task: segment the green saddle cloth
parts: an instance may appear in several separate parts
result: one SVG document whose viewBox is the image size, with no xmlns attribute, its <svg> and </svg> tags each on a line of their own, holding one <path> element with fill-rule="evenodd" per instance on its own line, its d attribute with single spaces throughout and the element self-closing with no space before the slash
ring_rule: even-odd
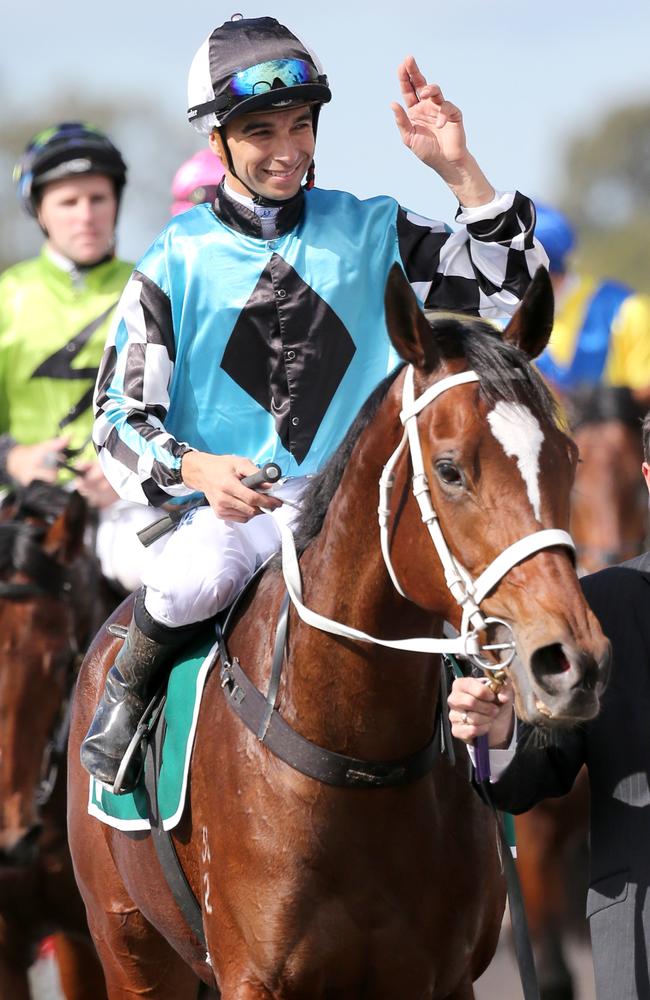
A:
<svg viewBox="0 0 650 1000">
<path fill-rule="evenodd" d="M 171 671 L 167 691 L 167 698 L 163 713 L 166 721 L 166 726 L 158 791 L 160 814 L 164 830 L 173 829 L 179 822 L 184 809 L 193 744 L 203 689 L 207 675 L 217 653 L 217 644 L 211 631 L 183 650 Z M 133 793 L 116 796 L 94 778 L 90 777 L 88 812 L 102 822 L 121 830 L 134 831 L 150 829 L 147 807 L 147 799 L 143 777 Z"/>
</svg>

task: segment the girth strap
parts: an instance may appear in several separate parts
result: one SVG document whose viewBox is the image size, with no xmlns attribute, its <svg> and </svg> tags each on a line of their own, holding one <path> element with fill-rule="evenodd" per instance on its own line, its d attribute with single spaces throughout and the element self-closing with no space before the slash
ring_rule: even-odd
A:
<svg viewBox="0 0 650 1000">
<path fill-rule="evenodd" d="M 416 780 L 429 773 L 440 750 L 439 715 L 431 741 L 421 750 L 404 758 L 386 761 L 367 761 L 340 754 L 319 746 L 299 734 L 273 709 L 261 741 L 273 754 L 299 772 L 324 783 L 343 787 L 380 788 L 403 785 Z M 222 642 L 221 663 L 221 680 L 227 702 L 249 730 L 258 735 L 267 716 L 268 702 L 243 671 L 237 659 L 230 660 Z"/>
<path fill-rule="evenodd" d="M 162 760 L 165 723 L 162 711 L 166 699 L 165 695 L 157 707 L 158 715 L 150 731 L 147 739 L 144 775 L 148 801 L 148 816 L 150 823 L 152 840 L 161 869 L 180 912 L 196 940 L 207 954 L 207 943 L 204 931 L 201 907 L 186 877 L 175 849 L 171 833 L 164 829 L 160 814 L 158 796 L 158 784 Z"/>
</svg>

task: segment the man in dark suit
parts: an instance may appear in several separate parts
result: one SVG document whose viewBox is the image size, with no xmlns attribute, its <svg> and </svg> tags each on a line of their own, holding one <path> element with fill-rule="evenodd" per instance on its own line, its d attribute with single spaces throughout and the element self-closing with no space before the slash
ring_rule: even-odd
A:
<svg viewBox="0 0 650 1000">
<path fill-rule="evenodd" d="M 587 901 L 598 1000 L 650 1000 L 650 553 L 582 579 L 585 596 L 613 647 L 611 678 L 597 718 L 572 730 L 545 730 L 518 723 L 514 750 L 512 692 L 508 684 L 501 692 L 498 702 L 481 681 L 471 677 L 455 681 L 449 701 L 453 735 L 470 744 L 479 734 L 489 734 L 493 777 L 490 789 L 495 806 L 513 813 L 524 812 L 545 797 L 563 795 L 570 789 L 581 766 L 587 766 L 591 791 L 590 842 L 590 885 Z M 650 491 L 650 413 L 643 424 L 644 461 L 642 470 Z"/>
</svg>

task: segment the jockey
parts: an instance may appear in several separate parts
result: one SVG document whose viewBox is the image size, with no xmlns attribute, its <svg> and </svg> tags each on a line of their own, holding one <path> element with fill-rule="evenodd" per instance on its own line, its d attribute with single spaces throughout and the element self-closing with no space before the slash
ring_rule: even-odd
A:
<svg viewBox="0 0 650 1000">
<path fill-rule="evenodd" d="M 96 126 L 83 122 L 66 122 L 47 128 L 30 141 L 14 173 L 19 198 L 25 211 L 37 220 L 46 238 L 39 257 L 12 266 L 0 278 L 0 483 L 27 485 L 33 480 L 66 483 L 77 489 L 99 513 L 97 548 L 104 575 L 130 590 L 139 585 L 138 563 L 142 560 L 134 533 L 156 514 L 120 500 L 103 474 L 92 446 L 92 392 L 112 314 L 133 267 L 115 257 L 115 223 L 128 170 L 119 151 Z"/>
<path fill-rule="evenodd" d="M 392 265 L 401 265 L 427 308 L 454 309 L 490 317 L 513 311 L 544 255 L 533 239 L 534 209 L 529 199 L 517 193 L 496 194 L 466 147 L 461 112 L 425 79 L 412 57 L 399 66 L 405 108 L 392 106 L 403 142 L 448 185 L 459 201 L 460 232 L 410 213 L 387 196 L 360 201 L 350 194 L 314 187 L 314 151 L 319 112 L 331 97 L 328 80 L 315 54 L 274 18 L 243 19 L 239 15 L 214 30 L 197 51 L 188 74 L 189 119 L 221 161 L 226 173 L 213 205 L 201 204 L 172 220 L 142 259 L 125 290 L 97 381 L 94 439 L 104 471 L 121 497 L 152 505 L 202 492 L 211 506 L 189 511 L 145 572 L 126 641 L 108 675 L 105 691 L 81 751 L 82 764 L 100 780 L 112 785 L 156 674 L 170 661 L 174 649 L 203 622 L 232 601 L 262 561 L 280 547 L 274 519 L 292 520 L 307 477 L 321 468 L 340 442 L 364 399 L 398 361 L 387 335 L 383 293 Z M 268 461 L 275 461 L 289 479 L 271 493 L 251 491 L 240 481 Z"/>
<path fill-rule="evenodd" d="M 182 164 L 178 169 L 172 181 L 172 194 L 174 201 L 171 207 L 171 215 L 174 216 L 204 202 L 214 203 L 217 193 L 217 189 L 224 175 L 224 169 L 218 157 L 209 148 L 200 150 Z"/>
<path fill-rule="evenodd" d="M 549 255 L 549 268 L 555 294 L 556 307 L 554 328 L 549 345 L 536 364 L 550 383 L 565 394 L 584 387 L 606 386 L 627 388 L 643 411 L 650 406 L 650 297 L 638 294 L 623 284 L 609 280 L 600 281 L 574 270 L 569 263 L 577 235 L 569 221 L 559 210 L 537 203 L 536 235 Z"/>
</svg>

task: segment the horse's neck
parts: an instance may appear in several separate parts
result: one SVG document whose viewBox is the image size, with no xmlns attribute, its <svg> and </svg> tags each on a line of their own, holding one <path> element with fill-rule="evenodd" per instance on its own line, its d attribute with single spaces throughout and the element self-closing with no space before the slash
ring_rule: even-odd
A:
<svg viewBox="0 0 650 1000">
<path fill-rule="evenodd" d="M 425 745 L 432 733 L 438 696 L 439 663 L 437 657 L 396 651 L 380 646 L 341 640 L 298 622 L 290 629 L 290 649 L 287 673 L 287 715 L 294 717 L 302 733 L 327 745 L 362 757 L 401 756 Z M 394 588 L 382 559 L 376 515 L 378 492 L 379 461 L 362 436 L 331 503 L 320 534 L 308 548 L 301 561 L 305 604 L 324 616 L 384 639 L 440 634 L 441 621 L 401 597 Z M 387 399 L 373 421 L 373 440 L 383 443 L 384 450 L 399 437 L 398 405 Z"/>
</svg>

